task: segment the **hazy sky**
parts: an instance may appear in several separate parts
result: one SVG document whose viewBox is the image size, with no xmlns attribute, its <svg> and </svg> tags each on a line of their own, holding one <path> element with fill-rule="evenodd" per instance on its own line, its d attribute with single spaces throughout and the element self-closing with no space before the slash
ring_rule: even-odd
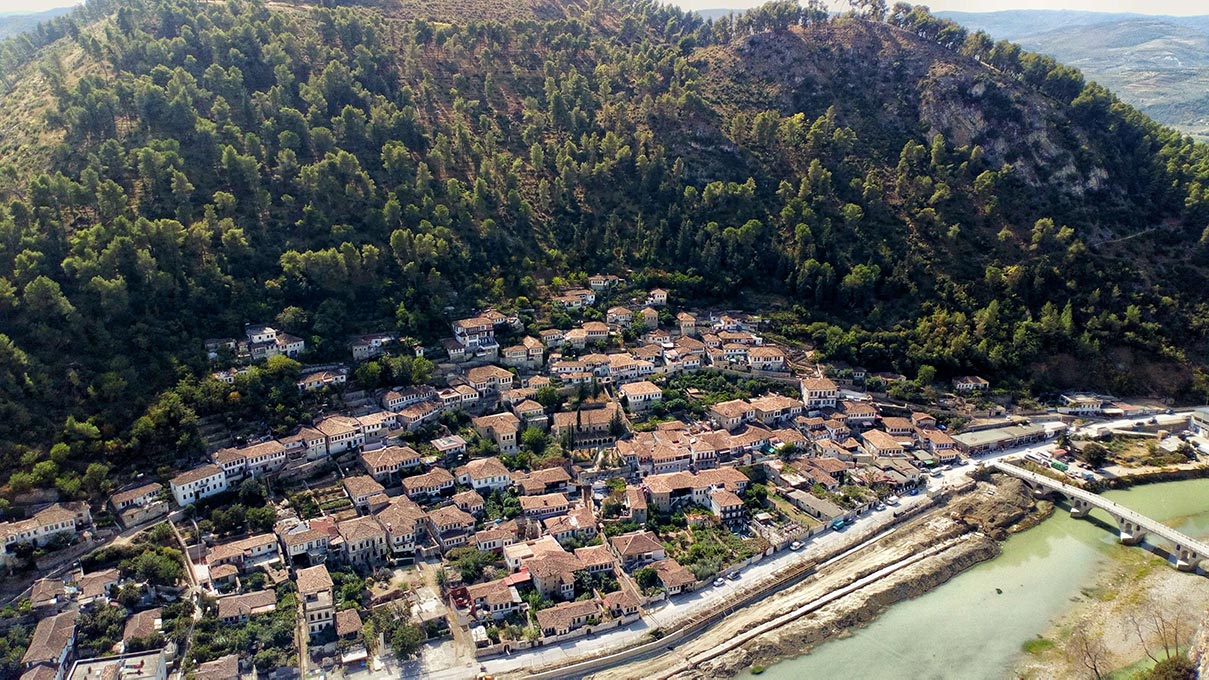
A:
<svg viewBox="0 0 1209 680">
<path fill-rule="evenodd" d="M 1203 0 L 933 0 L 922 2 L 935 10 L 992 11 L 1012 9 L 1070 9 L 1109 12 L 1132 12 L 1148 14 L 1193 15 L 1209 14 L 1209 4 Z M 74 4 L 69 0 L 0 0 L 0 13 L 38 11 Z M 686 9 L 745 8 L 762 4 L 763 0 L 675 0 L 676 4 Z M 493 0 L 474 0 L 481 2 L 490 2 Z"/>
</svg>

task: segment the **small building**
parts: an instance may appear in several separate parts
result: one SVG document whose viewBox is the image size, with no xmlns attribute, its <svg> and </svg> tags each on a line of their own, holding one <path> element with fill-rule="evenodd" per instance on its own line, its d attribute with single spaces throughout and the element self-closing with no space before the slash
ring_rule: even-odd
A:
<svg viewBox="0 0 1209 680">
<path fill-rule="evenodd" d="M 609 539 L 609 546 L 625 571 L 631 571 L 653 561 L 666 559 L 666 551 L 654 533 L 647 531 L 638 531 L 615 536 Z"/>
<path fill-rule="evenodd" d="M 989 389 L 989 382 L 983 378 L 978 376 L 962 376 L 953 378 L 952 383 L 956 391 L 961 392 L 969 392 L 984 391 Z"/>
</svg>

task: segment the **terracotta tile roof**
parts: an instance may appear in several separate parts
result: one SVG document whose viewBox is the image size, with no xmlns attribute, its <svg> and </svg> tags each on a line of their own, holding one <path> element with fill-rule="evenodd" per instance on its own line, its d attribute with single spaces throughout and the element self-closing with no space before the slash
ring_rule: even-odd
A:
<svg viewBox="0 0 1209 680">
<path fill-rule="evenodd" d="M 345 609 L 336 613 L 335 618 L 335 624 L 336 634 L 341 637 L 348 635 L 357 635 L 361 633 L 363 625 L 361 618 L 355 609 Z"/>
<path fill-rule="evenodd" d="M 338 522 L 337 526 L 340 534 L 347 543 L 355 543 L 367 540 L 372 540 L 384 534 L 385 530 L 373 516 L 362 516 Z"/>
<path fill-rule="evenodd" d="M 524 511 L 548 509 L 564 508 L 568 507 L 569 503 L 565 496 L 561 493 L 552 493 L 534 496 L 520 496 L 518 499 L 521 506 Z"/>
<path fill-rule="evenodd" d="M 469 475 L 471 479 L 485 479 L 502 476 L 506 477 L 510 476 L 508 469 L 497 457 L 489 457 L 469 461 L 464 465 L 459 467 L 454 471 L 459 475 L 464 473 Z"/>
<path fill-rule="evenodd" d="M 239 655 L 237 653 L 227 655 L 215 660 L 200 664 L 193 672 L 193 680 L 231 680 L 239 677 Z"/>
<path fill-rule="evenodd" d="M 262 614 L 274 611 L 276 606 L 276 594 L 271 590 L 262 590 L 249 593 L 218 598 L 218 618 L 222 619 Z"/>
<path fill-rule="evenodd" d="M 350 496 L 355 499 L 370 496 L 384 491 L 384 487 L 370 476 L 366 475 L 346 477 L 343 481 L 343 485 Z"/>
<path fill-rule="evenodd" d="M 654 563 L 650 566 L 656 571 L 661 582 L 665 588 L 681 588 L 695 583 L 697 579 L 688 569 L 681 565 L 673 559 L 669 558 Z"/>
<path fill-rule="evenodd" d="M 337 436 L 351 432 L 360 431 L 360 425 L 358 421 L 352 418 L 337 415 L 326 417 L 314 426 L 314 428 L 326 436 L 331 437 Z"/>
<path fill-rule="evenodd" d="M 575 555 L 585 567 L 592 567 L 606 564 L 613 565 L 616 561 L 613 555 L 606 545 L 596 545 L 578 548 L 573 551 Z"/>
<path fill-rule="evenodd" d="M 447 470 L 443 468 L 435 467 L 428 472 L 407 477 L 402 480 L 402 485 L 406 493 L 411 493 L 419 489 L 442 486 L 454 481 L 453 475 Z"/>
<path fill-rule="evenodd" d="M 26 651 L 22 658 L 22 663 L 28 665 L 43 663 L 57 664 L 63 651 L 69 644 L 75 632 L 77 611 L 67 611 L 54 616 L 45 618 L 38 622 Z"/>
<path fill-rule="evenodd" d="M 333 583 L 327 568 L 323 565 L 310 567 L 297 570 L 296 577 L 298 592 L 303 595 L 316 593 L 332 589 Z"/>
<path fill-rule="evenodd" d="M 649 552 L 663 550 L 663 546 L 652 532 L 646 531 L 638 531 L 620 535 L 610 538 L 610 542 L 618 553 L 624 557 L 639 555 Z"/>
<path fill-rule="evenodd" d="M 164 487 L 160 484 L 155 482 L 139 486 L 135 488 L 113 494 L 110 499 L 111 504 L 118 506 L 141 497 L 145 495 L 158 493 Z"/>
<path fill-rule="evenodd" d="M 439 528 L 443 527 L 458 526 L 472 526 L 476 523 L 473 517 L 455 506 L 447 506 L 435 509 L 428 512 L 428 516 L 432 523 Z"/>
<path fill-rule="evenodd" d="M 179 474 L 171 479 L 171 483 L 177 486 L 183 486 L 213 476 L 224 474 L 223 469 L 217 465 L 211 464 L 206 464 Z"/>
<path fill-rule="evenodd" d="M 870 445 L 880 450 L 895 449 L 901 449 L 902 445 L 894 437 L 887 433 L 879 430 L 871 430 L 863 434 L 865 441 Z"/>
<path fill-rule="evenodd" d="M 362 452 L 360 457 L 369 468 L 385 467 L 391 467 L 419 462 L 421 458 L 420 454 L 408 446 L 391 446 L 381 449 Z"/>
<path fill-rule="evenodd" d="M 593 616 L 599 614 L 599 607 L 595 601 L 586 600 L 575 602 L 564 602 L 536 612 L 538 627 L 543 630 L 552 629 L 556 631 L 570 628 L 574 620 Z"/>
<path fill-rule="evenodd" d="M 838 391 L 838 387 L 834 381 L 828 378 L 810 378 L 801 380 L 803 388 L 809 391 Z"/>
</svg>

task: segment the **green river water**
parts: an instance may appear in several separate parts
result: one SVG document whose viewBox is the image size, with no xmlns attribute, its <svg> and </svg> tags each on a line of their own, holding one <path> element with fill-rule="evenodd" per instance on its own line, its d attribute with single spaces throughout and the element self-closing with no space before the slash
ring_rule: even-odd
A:
<svg viewBox="0 0 1209 680">
<path fill-rule="evenodd" d="M 999 557 L 977 566 L 918 598 L 898 603 L 866 627 L 854 631 L 852 636 L 827 642 L 805 655 L 784 661 L 766 669 L 759 679 L 798 680 L 802 678 L 948 680 L 985 680 L 1010 678 L 1025 642 L 1045 633 L 1051 622 L 1068 610 L 1074 597 L 1090 584 L 1117 544 L 1116 534 L 1092 521 L 1072 519 L 1062 507 L 1037 527 L 1008 538 Z M 1209 537 L 1209 478 L 1149 485 L 1105 493 L 1106 497 L 1199 538 Z M 1092 518 L 1111 521 L 1103 511 L 1093 511 Z M 1187 578 L 1205 579 L 1188 573 Z"/>
</svg>

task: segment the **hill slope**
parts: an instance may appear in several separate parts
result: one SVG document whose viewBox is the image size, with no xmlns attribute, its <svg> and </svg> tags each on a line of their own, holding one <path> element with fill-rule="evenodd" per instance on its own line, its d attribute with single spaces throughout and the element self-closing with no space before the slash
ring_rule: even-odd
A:
<svg viewBox="0 0 1209 680">
<path fill-rule="evenodd" d="M 307 338 L 315 361 L 344 358 L 346 335 L 390 326 L 431 343 L 446 334 L 448 317 L 487 304 L 544 311 L 549 287 L 594 271 L 625 271 L 637 282 L 670 287 L 683 299 L 740 301 L 749 290 L 778 303 L 777 332 L 813 343 L 824 353 L 876 368 L 981 373 L 1037 389 L 1070 384 L 1129 392 L 1176 389 L 1198 397 L 1204 391 L 1206 250 L 1199 240 L 1209 218 L 1207 149 L 1160 127 L 1053 61 L 986 44 L 920 10 L 885 22 L 817 17 L 784 2 L 713 23 L 651 2 L 513 2 L 522 12 L 557 11 L 556 17 L 507 22 L 455 20 L 458 3 L 383 3 L 333 9 L 294 4 L 129 1 L 93 4 L 28 47 L 5 44 L 2 57 L 45 78 L 48 136 L 9 177 L 0 224 L 0 431 L 8 468 L 30 468 L 54 441 L 120 462 L 170 460 L 196 452 L 196 416 L 232 414 L 252 399 L 208 380 L 202 338 L 238 335 L 245 322 L 270 321 Z M 265 415 L 275 429 L 289 427 L 301 414 L 280 408 Z M 30 95 L 10 88 L 2 105 L 13 111 Z"/>
<path fill-rule="evenodd" d="M 1209 46 L 1209 16 L 1176 17 L 1080 12 L 1017 11 L 980 14 L 955 12 L 939 13 L 973 30 L 985 30 L 994 37 L 1015 41 L 1028 50 L 1049 55 L 1066 64 L 1081 69 L 1087 77 L 1106 86 L 1156 120 L 1203 138 L 1209 137 Z"/>
</svg>

